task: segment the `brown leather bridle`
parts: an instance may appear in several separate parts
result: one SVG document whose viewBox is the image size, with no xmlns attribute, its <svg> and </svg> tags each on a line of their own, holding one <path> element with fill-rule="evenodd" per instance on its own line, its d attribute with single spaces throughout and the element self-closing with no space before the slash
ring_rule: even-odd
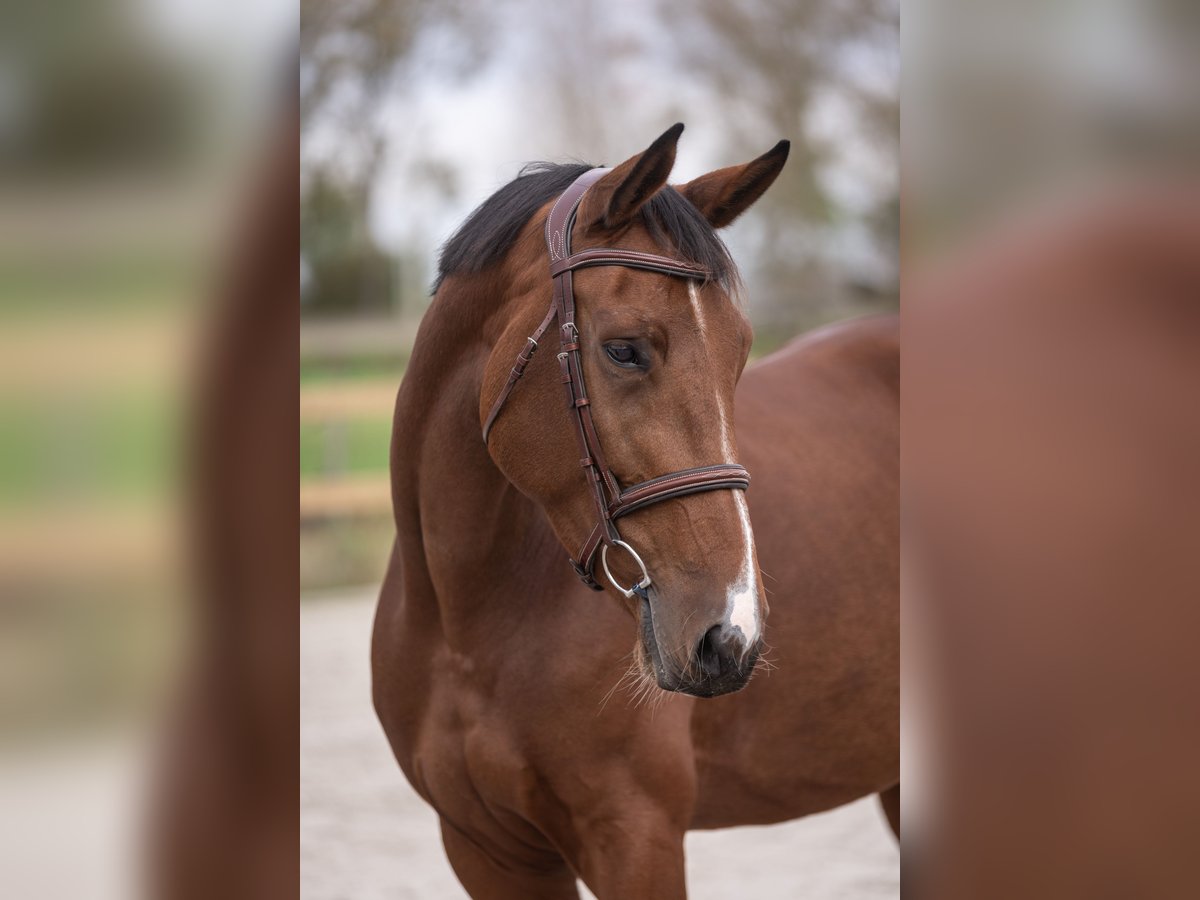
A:
<svg viewBox="0 0 1200 900">
<path fill-rule="evenodd" d="M 553 285 L 553 298 L 548 313 L 520 352 L 506 382 L 490 410 L 482 432 L 485 445 L 492 426 L 537 349 L 539 341 L 555 318 L 559 319 L 561 380 L 565 387 L 569 408 L 573 411 L 581 456 L 580 464 L 586 473 L 599 519 L 577 556 L 569 558 L 575 571 L 589 588 L 603 589 L 593 575 L 598 554 L 610 583 L 627 598 L 637 595 L 645 599 L 651 579 L 640 556 L 621 538 L 614 521 L 657 502 L 707 491 L 725 489 L 746 490 L 751 476 L 741 465 L 725 463 L 680 470 L 623 489 L 606 462 L 591 413 L 583 375 L 580 336 L 576 326 L 572 271 L 593 266 L 622 266 L 682 277 L 691 280 L 707 280 L 709 273 L 701 267 L 667 257 L 621 248 L 592 248 L 572 255 L 569 244 L 577 210 L 586 190 L 610 169 L 595 168 L 581 174 L 553 205 L 545 229 Z M 639 566 L 643 577 L 631 587 L 623 588 L 610 573 L 606 559 L 609 545 L 626 550 Z"/>
</svg>

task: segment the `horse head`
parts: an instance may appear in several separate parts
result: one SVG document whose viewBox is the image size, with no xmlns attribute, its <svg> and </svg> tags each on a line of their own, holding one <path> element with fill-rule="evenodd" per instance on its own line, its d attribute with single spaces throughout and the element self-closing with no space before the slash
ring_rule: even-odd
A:
<svg viewBox="0 0 1200 900">
<path fill-rule="evenodd" d="M 492 459 L 510 481 L 540 505 L 560 541 L 573 555 L 591 539 L 610 578 L 591 572 L 596 560 L 582 553 L 584 579 L 611 592 L 638 621 L 637 665 L 663 689 L 708 697 L 735 691 L 746 685 L 761 650 L 767 608 L 744 491 L 720 482 L 637 509 L 619 519 L 620 545 L 604 530 L 603 489 L 609 472 L 615 485 L 634 485 L 716 467 L 739 468 L 734 425 L 734 391 L 749 354 L 753 330 L 736 301 L 737 273 L 716 231 L 734 220 L 769 188 L 787 159 L 787 141 L 747 164 L 717 170 L 676 188 L 667 185 L 682 125 L 676 125 L 641 153 L 594 178 L 566 225 L 571 253 L 607 247 L 673 259 L 706 273 L 692 278 L 618 263 L 574 270 L 566 290 L 573 292 L 574 332 L 567 331 L 557 367 L 552 349 L 543 350 L 516 392 L 498 416 L 516 355 L 533 356 L 529 336 L 553 300 L 543 227 L 558 198 L 530 221 L 506 258 L 502 272 L 511 318 L 491 351 L 483 376 L 479 413 Z M 578 366 L 577 383 L 586 385 L 587 423 L 576 428 L 561 385 L 572 377 L 570 365 Z M 604 461 L 597 465 L 587 437 L 590 429 L 603 449 Z"/>
</svg>

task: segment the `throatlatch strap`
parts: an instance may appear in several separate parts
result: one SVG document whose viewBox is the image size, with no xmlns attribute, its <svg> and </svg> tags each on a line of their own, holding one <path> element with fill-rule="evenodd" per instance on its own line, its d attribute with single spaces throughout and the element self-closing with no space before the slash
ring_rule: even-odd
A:
<svg viewBox="0 0 1200 900">
<path fill-rule="evenodd" d="M 526 345 L 519 354 L 506 383 L 491 408 L 483 429 L 483 440 L 486 446 L 491 428 L 509 395 L 515 387 L 539 346 L 539 342 L 555 317 L 557 310 L 556 305 L 552 304 L 547 314 L 532 336 L 528 337 Z"/>
</svg>

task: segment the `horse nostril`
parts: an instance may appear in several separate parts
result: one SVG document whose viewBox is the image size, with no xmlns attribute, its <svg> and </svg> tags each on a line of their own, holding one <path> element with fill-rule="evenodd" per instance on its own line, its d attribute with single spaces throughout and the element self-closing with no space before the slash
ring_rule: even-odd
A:
<svg viewBox="0 0 1200 900">
<path fill-rule="evenodd" d="M 675 689 L 700 697 L 711 697 L 739 690 L 747 684 L 758 656 L 757 645 L 747 647 L 740 628 L 732 626 L 726 621 L 710 627 L 696 644 L 687 670 L 682 673 L 681 685 Z"/>
<path fill-rule="evenodd" d="M 709 629 L 702 637 L 697 647 L 696 658 L 700 672 L 706 677 L 715 679 L 721 675 L 722 663 L 723 626 L 719 624 Z"/>
</svg>

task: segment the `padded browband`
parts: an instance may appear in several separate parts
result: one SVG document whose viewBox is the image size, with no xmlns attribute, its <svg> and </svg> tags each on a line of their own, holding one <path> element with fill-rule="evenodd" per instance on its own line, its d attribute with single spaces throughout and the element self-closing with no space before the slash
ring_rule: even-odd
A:
<svg viewBox="0 0 1200 900">
<path fill-rule="evenodd" d="M 677 496 L 683 496 L 701 491 L 728 488 L 747 489 L 750 476 L 742 466 L 734 464 L 721 464 L 678 471 L 646 481 L 623 490 L 618 500 L 610 506 L 609 511 L 614 521 L 647 505 Z"/>
<path fill-rule="evenodd" d="M 751 476 L 740 464 L 724 463 L 677 471 L 622 489 L 606 462 L 592 416 L 583 375 L 580 335 L 576 326 L 572 274 L 575 270 L 597 266 L 620 266 L 696 280 L 707 280 L 711 274 L 701 266 L 663 256 L 629 249 L 598 247 L 571 254 L 569 240 L 578 208 L 586 189 L 610 170 L 596 168 L 583 173 L 554 203 L 545 226 L 554 296 L 547 313 L 520 353 L 484 424 L 483 438 L 486 445 L 490 430 L 508 398 L 528 366 L 551 323 L 558 318 L 560 335 L 559 368 L 579 446 L 581 468 L 585 470 L 598 521 L 577 556 L 569 560 L 585 584 L 599 591 L 601 587 L 594 578 L 595 561 L 601 546 L 621 539 L 614 521 L 652 504 L 697 493 L 725 489 L 747 490 Z"/>
</svg>

